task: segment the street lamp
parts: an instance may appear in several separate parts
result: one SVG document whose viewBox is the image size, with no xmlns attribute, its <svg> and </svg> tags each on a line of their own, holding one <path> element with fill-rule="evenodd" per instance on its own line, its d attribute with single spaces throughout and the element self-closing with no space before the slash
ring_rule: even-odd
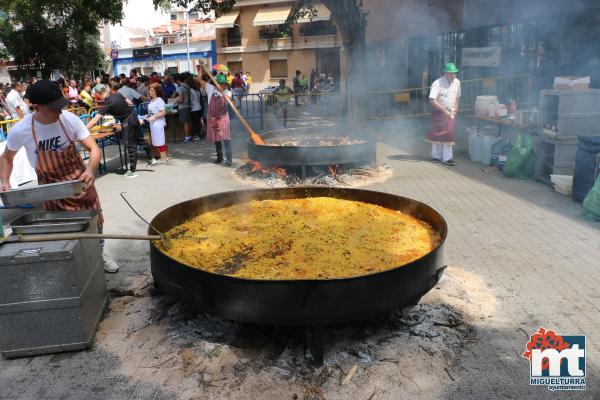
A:
<svg viewBox="0 0 600 400">
<path fill-rule="evenodd" d="M 191 72 L 190 54 L 189 37 L 189 14 L 187 9 L 187 7 L 185 11 L 186 31 L 186 42 L 187 62 L 187 69 L 190 74 Z"/>
</svg>

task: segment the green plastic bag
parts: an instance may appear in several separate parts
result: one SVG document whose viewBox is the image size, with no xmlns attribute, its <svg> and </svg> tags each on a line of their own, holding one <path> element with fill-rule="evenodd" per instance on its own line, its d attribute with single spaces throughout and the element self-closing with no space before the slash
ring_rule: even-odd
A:
<svg viewBox="0 0 600 400">
<path fill-rule="evenodd" d="M 585 198 L 583 202 L 584 212 L 584 217 L 589 220 L 596 221 L 600 221 L 600 175 L 596 181 L 594 185 Z"/>
<path fill-rule="evenodd" d="M 506 177 L 511 177 L 530 178 L 534 175 L 536 159 L 534 148 L 533 139 L 530 135 L 519 133 L 515 144 L 508 156 L 503 171 L 503 175 Z"/>
</svg>

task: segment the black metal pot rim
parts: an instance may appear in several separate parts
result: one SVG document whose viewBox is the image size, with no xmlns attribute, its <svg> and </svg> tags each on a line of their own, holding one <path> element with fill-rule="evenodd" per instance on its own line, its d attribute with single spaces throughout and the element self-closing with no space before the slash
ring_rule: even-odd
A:
<svg viewBox="0 0 600 400">
<path fill-rule="evenodd" d="M 297 146 L 279 145 L 257 144 L 249 140 L 248 143 L 258 147 L 265 147 L 282 149 L 286 148 L 290 149 L 303 148 L 328 148 L 347 147 L 368 144 L 368 141 L 357 143 L 348 144 L 332 145 L 299 145 Z"/>
<path fill-rule="evenodd" d="M 442 215 L 443 231 L 444 232 L 440 232 L 441 238 L 439 242 L 433 249 L 423 256 L 408 263 L 381 271 L 366 274 L 343 278 L 323 279 L 262 279 L 246 278 L 229 275 L 220 274 L 195 267 L 184 262 L 173 258 L 162 250 L 153 242 L 150 243 L 158 251 L 176 263 L 189 268 L 195 269 L 214 276 L 225 279 L 230 279 L 247 282 L 256 282 L 272 284 L 293 283 L 323 283 L 346 282 L 364 278 L 371 277 L 383 274 L 403 268 L 409 268 L 437 251 L 440 247 L 444 245 L 447 235 L 447 224 Z M 207 198 L 233 194 L 241 192 L 278 191 L 285 190 L 285 188 L 274 188 L 272 189 L 263 189 L 235 190 L 216 193 L 202 197 Z M 430 206 L 426 204 L 416 200 L 393 194 L 384 192 L 378 192 L 371 190 L 342 188 L 337 190 L 349 190 L 347 191 L 359 190 L 362 192 L 376 193 L 380 194 L 382 193 L 411 201 L 429 208 L 441 216 L 441 214 Z M 327 189 L 336 190 L 332 188 L 326 188 L 316 185 L 308 185 L 301 188 L 322 190 Z M 182 206 L 186 203 L 196 200 L 196 197 L 173 205 L 167 208 Z M 253 201 L 250 197 L 247 201 Z M 244 204 L 241 202 L 234 205 Z M 309 198 L 313 196 L 306 196 Z M 164 211 L 163 209 L 159 214 Z"/>
</svg>

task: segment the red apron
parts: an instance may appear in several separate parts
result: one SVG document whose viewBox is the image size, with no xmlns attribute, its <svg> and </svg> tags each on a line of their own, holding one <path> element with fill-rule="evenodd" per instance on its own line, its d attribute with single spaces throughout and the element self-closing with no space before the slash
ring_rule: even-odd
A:
<svg viewBox="0 0 600 400">
<path fill-rule="evenodd" d="M 86 169 L 84 162 L 77 150 L 76 146 L 67 133 L 60 119 L 58 121 L 69 142 L 69 148 L 59 151 L 49 151 L 41 149 L 35 132 L 34 121 L 32 117 L 32 135 L 37 147 L 38 160 L 35 168 L 39 184 L 48 184 L 73 180 L 77 180 Z M 98 227 L 103 227 L 103 217 L 98 196 L 94 186 L 92 184 L 82 195 L 65 199 L 44 202 L 44 208 L 49 211 L 59 211 L 98 210 Z"/>
<path fill-rule="evenodd" d="M 231 140 L 230 127 L 230 121 L 227 109 L 226 101 L 224 95 L 218 96 L 214 96 L 210 100 L 208 110 L 208 115 L 207 132 L 206 141 L 215 142 L 226 140 Z"/>
<path fill-rule="evenodd" d="M 427 133 L 427 141 L 431 143 L 436 143 L 455 144 L 455 128 L 456 120 L 450 117 L 444 113 L 438 110 L 433 110 L 431 116 L 431 120 L 429 129 Z"/>
</svg>

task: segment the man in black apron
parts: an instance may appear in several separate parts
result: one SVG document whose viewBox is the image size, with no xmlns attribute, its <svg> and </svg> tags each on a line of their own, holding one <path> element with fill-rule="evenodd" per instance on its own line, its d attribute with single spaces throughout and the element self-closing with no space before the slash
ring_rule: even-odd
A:
<svg viewBox="0 0 600 400">
<path fill-rule="evenodd" d="M 124 176 L 127 178 L 134 178 L 138 176 L 135 172 L 137 164 L 137 146 L 140 141 L 141 131 L 140 123 L 137 114 L 124 96 L 117 92 L 121 85 L 113 84 L 110 95 L 106 89 L 101 94 L 104 99 L 103 107 L 99 109 L 95 117 L 91 119 L 87 125 L 88 129 L 96 125 L 101 118 L 105 115 L 111 115 L 120 121 L 122 129 L 121 134 L 121 138 L 125 144 L 129 160 L 129 167 Z"/>
</svg>

